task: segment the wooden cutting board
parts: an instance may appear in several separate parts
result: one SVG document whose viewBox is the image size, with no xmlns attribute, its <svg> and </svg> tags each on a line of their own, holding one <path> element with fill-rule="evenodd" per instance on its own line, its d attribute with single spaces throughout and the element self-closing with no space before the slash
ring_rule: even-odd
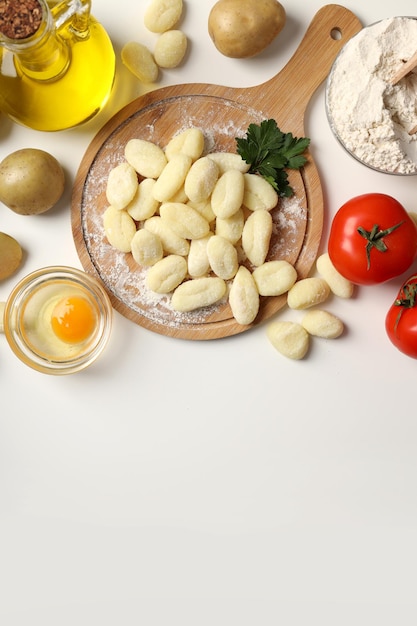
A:
<svg viewBox="0 0 417 626">
<path fill-rule="evenodd" d="M 286 304 L 286 296 L 262 298 L 258 317 L 250 327 L 236 324 L 226 301 L 212 307 L 185 314 L 174 313 L 169 304 L 169 297 L 150 294 L 144 284 L 145 270 L 136 264 L 131 255 L 118 252 L 107 243 L 102 224 L 102 215 L 107 205 L 105 190 L 109 171 L 122 160 L 124 147 L 129 139 L 136 137 L 152 141 L 163 147 L 180 131 L 193 126 L 201 128 L 206 136 L 206 151 L 236 151 L 235 137 L 245 135 L 250 122 L 259 124 L 263 119 L 274 118 L 282 132 L 290 132 L 297 137 L 305 136 L 304 116 L 311 97 L 327 76 L 338 53 L 347 41 L 363 27 L 351 10 L 332 4 L 321 8 L 313 18 L 298 48 L 286 66 L 273 78 L 255 87 L 239 88 L 207 84 L 187 84 L 165 87 L 146 94 L 134 100 L 109 120 L 93 139 L 82 160 L 74 184 L 71 212 L 73 235 L 77 251 L 84 269 L 101 281 L 109 295 L 115 309 L 137 324 L 161 334 L 188 339 L 206 340 L 238 334 L 268 319 Z M 308 162 L 300 171 L 289 171 L 289 180 L 295 192 L 293 201 L 283 203 L 274 213 L 274 228 L 269 259 L 284 258 L 296 266 L 299 278 L 308 276 L 316 257 L 323 228 L 323 199 L 319 175 L 312 156 L 308 154 Z"/>
</svg>

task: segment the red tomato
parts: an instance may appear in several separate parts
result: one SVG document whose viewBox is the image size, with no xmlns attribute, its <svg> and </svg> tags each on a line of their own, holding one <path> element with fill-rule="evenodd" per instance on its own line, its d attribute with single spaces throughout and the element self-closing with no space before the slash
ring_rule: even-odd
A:
<svg viewBox="0 0 417 626">
<path fill-rule="evenodd" d="M 402 286 L 395 301 L 388 311 L 385 322 L 386 331 L 391 342 L 402 352 L 410 357 L 417 358 L 417 275 L 413 275 Z"/>
<path fill-rule="evenodd" d="M 349 199 L 338 211 L 332 222 L 328 245 L 328 252 L 333 265 L 347 279 L 356 284 L 369 285 L 384 282 L 405 272 L 411 265 L 417 254 L 417 227 L 403 206 L 395 199 L 388 195 L 377 193 L 369 193 Z"/>
</svg>

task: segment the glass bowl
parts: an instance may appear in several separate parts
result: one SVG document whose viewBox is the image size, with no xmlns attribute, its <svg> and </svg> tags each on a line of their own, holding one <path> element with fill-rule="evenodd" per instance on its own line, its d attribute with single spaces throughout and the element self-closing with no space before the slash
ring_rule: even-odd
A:
<svg viewBox="0 0 417 626">
<path fill-rule="evenodd" d="M 350 155 L 366 166 L 379 172 L 404 176 L 417 174 L 417 134 L 409 133 L 417 124 L 417 73 L 411 73 L 393 86 L 390 81 L 401 65 L 413 55 L 417 46 L 417 18 L 398 16 L 384 19 L 362 29 L 347 42 L 336 57 L 326 82 L 325 97 L 326 114 L 333 134 Z"/>
<path fill-rule="evenodd" d="M 113 316 L 113 309 L 107 293 L 97 280 L 80 270 L 63 266 L 53 266 L 34 271 L 21 280 L 13 289 L 4 306 L 3 321 L 3 331 L 12 350 L 22 362 L 39 372 L 56 375 L 70 374 L 83 370 L 94 362 L 104 350 L 110 336 Z"/>
</svg>

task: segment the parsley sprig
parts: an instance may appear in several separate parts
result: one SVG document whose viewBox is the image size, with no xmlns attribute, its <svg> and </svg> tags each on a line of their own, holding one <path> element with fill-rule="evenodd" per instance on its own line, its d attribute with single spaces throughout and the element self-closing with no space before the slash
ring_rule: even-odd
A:
<svg viewBox="0 0 417 626">
<path fill-rule="evenodd" d="M 300 169 L 307 160 L 303 153 L 310 144 L 310 138 L 296 138 L 290 133 L 283 133 L 278 127 L 274 119 L 263 120 L 260 125 L 250 124 L 245 138 L 236 138 L 237 152 L 250 166 L 249 172 L 259 174 L 271 184 L 280 196 L 289 197 L 293 195 L 293 190 L 289 184 L 286 169 Z"/>
</svg>

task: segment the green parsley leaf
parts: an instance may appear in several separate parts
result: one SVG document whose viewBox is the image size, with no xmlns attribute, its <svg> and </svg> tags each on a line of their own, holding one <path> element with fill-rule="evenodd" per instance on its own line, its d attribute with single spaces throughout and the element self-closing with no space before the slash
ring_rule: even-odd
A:
<svg viewBox="0 0 417 626">
<path fill-rule="evenodd" d="M 310 144 L 310 138 L 296 138 L 290 133 L 283 133 L 278 127 L 274 119 L 263 120 L 260 125 L 250 124 L 244 138 L 236 138 L 237 152 L 250 167 L 249 172 L 258 174 L 265 178 L 274 188 L 280 196 L 289 197 L 294 193 L 288 182 L 288 176 L 284 169 L 299 169 L 306 163 L 307 159 L 303 154 Z"/>
</svg>

